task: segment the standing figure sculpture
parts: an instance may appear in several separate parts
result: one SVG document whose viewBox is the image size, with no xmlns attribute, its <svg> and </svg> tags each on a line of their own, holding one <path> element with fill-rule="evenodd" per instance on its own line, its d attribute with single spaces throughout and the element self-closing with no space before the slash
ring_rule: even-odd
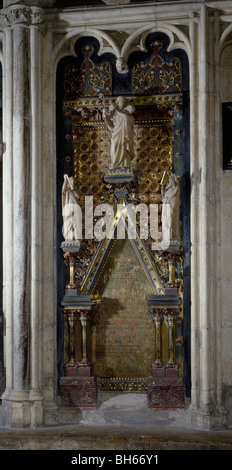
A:
<svg viewBox="0 0 232 470">
<path fill-rule="evenodd" d="M 168 241 L 166 240 L 171 240 L 180 241 L 180 189 L 178 180 L 176 175 L 168 171 L 169 181 L 167 185 L 161 185 L 161 193 L 163 206 L 162 207 L 162 239 Z"/>
<path fill-rule="evenodd" d="M 64 180 L 62 188 L 62 204 L 63 226 L 63 233 L 64 239 L 69 241 L 76 240 L 80 239 L 80 221 L 77 216 L 79 207 L 78 203 L 79 199 L 79 195 L 74 186 L 74 177 L 69 177 L 65 173 Z"/>
<path fill-rule="evenodd" d="M 126 97 L 120 96 L 117 99 L 115 104 L 112 104 L 109 108 L 109 112 L 105 116 L 107 126 L 111 133 L 110 160 L 110 169 L 122 167 L 131 167 L 131 163 L 134 158 L 133 139 L 133 128 L 134 118 L 133 114 L 135 110 L 134 106 L 127 103 Z"/>
</svg>

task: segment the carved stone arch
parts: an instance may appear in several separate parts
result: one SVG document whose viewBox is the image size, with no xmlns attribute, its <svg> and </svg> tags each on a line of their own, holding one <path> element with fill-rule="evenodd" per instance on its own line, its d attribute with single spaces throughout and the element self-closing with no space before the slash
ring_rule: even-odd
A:
<svg viewBox="0 0 232 470">
<path fill-rule="evenodd" d="M 219 98 L 220 96 L 220 107 L 219 112 L 221 117 L 222 127 L 221 125 L 222 137 L 222 153 L 223 169 L 227 170 L 231 170 L 231 142 L 230 133 L 232 118 L 231 104 L 232 100 L 232 74 L 231 70 L 232 50 L 232 28 L 227 28 L 228 35 L 225 37 L 223 42 L 219 42 L 218 47 L 216 51 L 216 57 L 218 80 L 217 79 Z"/>
<path fill-rule="evenodd" d="M 165 23 L 159 23 L 158 26 L 149 27 L 144 26 L 138 30 L 134 31 L 127 39 L 124 44 L 121 50 L 121 58 L 126 63 L 129 57 L 132 52 L 141 51 L 146 52 L 146 47 L 145 43 L 147 36 L 151 33 L 157 32 L 161 32 L 165 34 L 169 37 L 170 43 L 168 47 L 168 52 L 178 48 L 185 50 L 185 51 L 189 57 L 191 49 L 190 42 L 185 33 L 184 33 L 178 28 L 172 25 L 168 25 Z"/>
<path fill-rule="evenodd" d="M 223 50 L 232 43 L 232 24 L 228 24 L 230 25 L 226 27 L 222 33 L 219 39 L 217 54 L 218 62 L 219 64 L 220 62 Z"/>
<path fill-rule="evenodd" d="M 1 78 L 2 78 L 3 81 L 4 68 L 5 64 L 3 56 L 1 50 L 0 53 L 0 72 L 2 76 Z"/>
<path fill-rule="evenodd" d="M 163 23 L 159 25 L 158 31 L 167 34 L 170 39 L 170 44 L 168 48 L 168 52 L 178 48 L 183 49 L 187 54 L 189 58 L 191 51 L 191 45 L 188 37 L 187 36 L 180 28 L 173 25 L 168 25 L 165 23 Z"/>
<path fill-rule="evenodd" d="M 227 39 L 222 43 L 224 44 L 219 44 L 219 47 L 218 47 L 216 59 L 219 69 L 224 65 L 222 63 L 225 56 L 227 53 L 232 50 L 232 32 Z"/>
<path fill-rule="evenodd" d="M 217 54 L 216 58 L 216 62 L 218 67 L 219 75 L 219 90 L 220 96 L 222 101 L 230 101 L 231 103 L 232 97 L 231 91 L 232 77 L 231 70 L 232 48 L 232 31 L 222 44 L 220 44 L 216 53 Z"/>
<path fill-rule="evenodd" d="M 53 52 L 53 56 L 56 64 L 64 57 L 68 55 L 76 56 L 75 46 L 78 39 L 84 37 L 91 36 L 98 40 L 99 44 L 99 56 L 107 52 L 115 55 L 116 59 L 120 59 L 120 50 L 112 36 L 111 36 L 105 31 L 100 30 L 93 28 L 77 28 L 79 29 L 74 29 L 62 37 L 57 43 L 54 48 Z"/>
<path fill-rule="evenodd" d="M 3 58 L 4 60 L 3 55 L 3 38 L 4 40 L 3 35 L 3 34 L 1 31 L 0 36 L 0 61 L 2 65 L 2 68 L 4 64 L 3 61 L 4 63 Z"/>
<path fill-rule="evenodd" d="M 165 34 L 169 37 L 170 43 L 168 47 L 168 51 L 178 48 L 185 50 L 185 51 L 189 57 L 191 48 L 189 39 L 181 29 L 173 25 L 169 25 L 165 23 L 159 23 L 159 25 L 150 27 L 146 25 L 137 30 L 133 31 L 126 39 L 121 47 L 118 44 L 112 33 L 94 28 L 83 28 L 73 29 L 61 38 L 54 47 L 53 54 L 56 64 L 64 57 L 67 55 L 71 55 L 76 56 L 75 45 L 79 37 L 90 36 L 95 37 L 98 41 L 100 46 L 99 51 L 99 55 L 106 53 L 112 53 L 116 58 L 116 68 L 119 73 L 124 73 L 128 71 L 127 61 L 131 53 L 138 51 L 142 52 L 146 52 L 146 47 L 145 42 L 148 35 L 154 32 L 161 32 Z"/>
</svg>

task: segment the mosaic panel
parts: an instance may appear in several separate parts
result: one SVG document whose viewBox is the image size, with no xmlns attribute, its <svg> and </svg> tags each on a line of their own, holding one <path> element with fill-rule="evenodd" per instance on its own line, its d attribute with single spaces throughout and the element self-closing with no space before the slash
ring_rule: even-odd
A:
<svg viewBox="0 0 232 470">
<path fill-rule="evenodd" d="M 149 311 L 146 300 L 152 292 L 141 266 L 137 261 L 135 252 L 129 240 L 116 240 L 113 248 L 103 269 L 97 289 L 101 299 L 98 310 L 94 318 L 92 352 L 92 356 L 94 363 L 94 374 L 105 377 L 145 377 L 150 374 L 151 364 L 154 360 L 154 351 L 155 334 L 152 322 L 152 316 Z M 133 298 L 130 297 L 133 291 Z"/>
<path fill-rule="evenodd" d="M 112 77 L 111 79 L 112 72 L 110 63 L 106 61 L 99 65 L 96 65 L 93 61 L 91 57 L 95 49 L 90 45 L 86 45 L 82 47 L 81 51 L 83 58 L 82 64 L 79 66 L 72 63 L 66 65 L 64 73 L 64 99 L 75 99 L 78 97 L 87 97 L 96 96 L 100 93 L 104 93 L 104 95 L 112 95 Z"/>
<path fill-rule="evenodd" d="M 162 42 L 156 41 L 150 44 L 150 48 L 154 51 L 151 57 L 148 61 L 143 61 L 135 65 L 132 72 L 132 78 L 133 94 L 156 94 L 181 92 L 182 86 L 182 70 L 180 58 L 174 58 L 167 60 L 163 58 L 160 52 L 163 46 Z"/>
</svg>

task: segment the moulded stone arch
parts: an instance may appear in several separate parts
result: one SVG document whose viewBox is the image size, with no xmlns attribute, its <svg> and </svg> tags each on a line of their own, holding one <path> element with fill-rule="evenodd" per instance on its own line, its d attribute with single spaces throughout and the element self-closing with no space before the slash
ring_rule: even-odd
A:
<svg viewBox="0 0 232 470">
<path fill-rule="evenodd" d="M 164 23 L 158 23 L 157 25 L 150 27 L 146 25 L 134 31 L 127 38 L 121 48 L 120 48 L 111 34 L 103 30 L 92 28 L 76 28 L 71 30 L 60 39 L 54 48 L 53 52 L 53 56 L 56 66 L 62 58 L 70 54 L 76 57 L 75 45 L 78 38 L 86 36 L 91 36 L 96 38 L 99 42 L 99 56 L 106 52 L 114 54 L 117 60 L 116 64 L 117 70 L 122 73 L 127 71 L 127 61 L 131 53 L 138 51 L 146 51 L 146 47 L 145 42 L 148 35 L 154 32 L 161 32 L 167 35 L 170 41 L 168 48 L 168 52 L 178 48 L 183 49 L 189 57 L 191 52 L 191 45 L 189 40 L 185 33 L 178 27 Z"/>
<path fill-rule="evenodd" d="M 226 47 L 231 43 L 232 43 L 232 24 L 230 23 L 224 30 L 221 35 L 218 42 L 217 54 L 218 62 L 220 62 L 223 50 Z"/>
<path fill-rule="evenodd" d="M 231 100 L 231 86 L 232 80 L 231 69 L 232 47 L 232 27 L 228 29 L 228 36 L 224 38 L 224 41 L 219 41 L 218 47 L 216 53 L 216 57 L 219 73 L 218 77 L 219 79 L 219 90 L 221 97 L 223 101 Z"/>
<path fill-rule="evenodd" d="M 224 101 L 231 100 L 231 86 L 232 80 L 231 69 L 232 47 L 232 24 L 226 27 L 220 36 L 218 35 L 217 41 L 215 47 L 215 61 L 217 68 L 217 73 L 216 78 L 217 76 L 216 84 L 218 87 L 218 91 L 220 95 L 221 100 Z"/>
<path fill-rule="evenodd" d="M 80 28 L 74 29 L 68 33 L 58 42 L 53 51 L 53 56 L 56 66 L 60 60 L 64 57 L 68 55 L 73 55 L 75 58 L 76 54 L 75 48 L 76 42 L 80 37 L 91 36 L 95 38 L 99 41 L 100 48 L 99 51 L 99 56 L 106 52 L 109 52 L 113 54 L 118 58 L 120 57 L 120 51 L 116 43 L 113 38 L 104 31 L 92 28 Z M 109 46 L 104 45 L 104 40 L 109 43 Z"/>
<path fill-rule="evenodd" d="M 138 30 L 134 31 L 128 38 L 125 42 L 121 50 L 121 57 L 126 61 L 131 53 L 137 51 L 146 51 L 145 43 L 147 36 L 151 33 L 157 32 L 161 32 L 165 34 L 169 37 L 170 43 L 168 47 L 168 51 L 178 48 L 184 49 L 189 55 L 191 49 L 189 40 L 183 32 L 178 28 L 172 25 L 168 25 L 165 23 L 158 23 L 158 25 L 148 28 L 147 25 L 142 27 Z M 140 38 L 140 42 L 135 41 Z"/>
</svg>

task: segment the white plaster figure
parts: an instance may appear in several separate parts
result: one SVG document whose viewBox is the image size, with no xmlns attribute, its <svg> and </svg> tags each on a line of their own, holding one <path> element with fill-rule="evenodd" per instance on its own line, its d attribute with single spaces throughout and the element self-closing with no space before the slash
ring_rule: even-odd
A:
<svg viewBox="0 0 232 470">
<path fill-rule="evenodd" d="M 180 240 L 180 189 L 178 180 L 176 175 L 170 171 L 166 171 L 169 177 L 169 181 L 167 185 L 161 184 L 161 193 L 163 206 L 162 207 L 162 240 L 169 240 L 167 239 L 178 241 Z"/>
<path fill-rule="evenodd" d="M 122 167 L 130 167 L 131 163 L 134 158 L 133 141 L 133 128 L 134 118 L 133 114 L 135 110 L 134 106 L 127 103 L 126 97 L 120 96 L 116 99 L 116 103 L 111 105 L 108 112 L 105 117 L 108 128 L 111 132 L 110 162 L 110 168 L 112 169 Z"/>
<path fill-rule="evenodd" d="M 79 207 L 78 203 L 79 199 L 79 195 L 74 186 L 74 177 L 69 177 L 66 173 L 64 176 L 64 180 L 62 188 L 62 204 L 63 226 L 63 233 L 64 239 L 69 241 L 74 240 L 78 240 L 80 231 L 78 214 L 77 214 Z"/>
</svg>

